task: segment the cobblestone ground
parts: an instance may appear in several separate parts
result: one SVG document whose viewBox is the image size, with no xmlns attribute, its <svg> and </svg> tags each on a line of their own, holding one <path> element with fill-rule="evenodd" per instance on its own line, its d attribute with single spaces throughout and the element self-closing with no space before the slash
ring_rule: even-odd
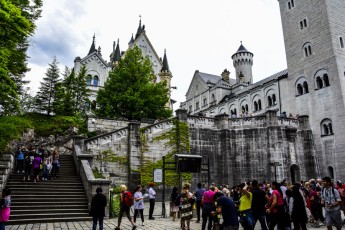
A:
<svg viewBox="0 0 345 230">
<path fill-rule="evenodd" d="M 84 222 L 65 222 L 45 223 L 41 223 L 21 225 L 12 225 L 6 226 L 6 230 L 92 230 L 92 221 L 88 221 Z M 148 220 L 148 204 L 144 210 L 145 217 L 144 224 L 146 226 L 141 226 L 141 220 L 137 218 L 137 230 L 177 230 L 181 229 L 179 219 L 173 222 L 172 217 L 162 218 L 161 215 L 161 203 L 157 202 L 155 208 L 154 215 L 156 220 Z M 117 225 L 117 218 L 112 219 L 104 219 L 104 230 L 114 230 Z M 124 216 L 122 220 L 121 230 L 131 230 L 132 227 L 128 219 Z M 195 223 L 195 217 L 191 221 L 191 230 L 201 230 L 201 223 Z M 307 228 L 311 230 L 324 230 L 327 228 L 324 226 L 315 228 L 308 224 Z M 259 222 L 256 226 L 255 230 L 260 230 L 261 228 Z M 241 230 L 244 228 L 240 227 Z"/>
</svg>

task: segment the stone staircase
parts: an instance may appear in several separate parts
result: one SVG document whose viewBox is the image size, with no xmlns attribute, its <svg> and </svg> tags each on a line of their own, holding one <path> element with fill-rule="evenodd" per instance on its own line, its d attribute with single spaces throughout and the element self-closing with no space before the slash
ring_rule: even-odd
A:
<svg viewBox="0 0 345 230">
<path fill-rule="evenodd" d="M 85 221 L 91 220 L 88 214 L 88 200 L 80 177 L 77 173 L 72 156 L 70 155 L 60 155 L 60 171 L 56 179 L 45 181 L 40 180 L 35 185 L 33 182 L 33 175 L 29 178 L 32 180 L 24 182 L 22 173 L 15 173 L 10 175 L 7 185 L 12 190 L 11 199 L 12 197 L 11 213 L 8 225 L 13 225 L 30 223 L 51 222 Z"/>
</svg>

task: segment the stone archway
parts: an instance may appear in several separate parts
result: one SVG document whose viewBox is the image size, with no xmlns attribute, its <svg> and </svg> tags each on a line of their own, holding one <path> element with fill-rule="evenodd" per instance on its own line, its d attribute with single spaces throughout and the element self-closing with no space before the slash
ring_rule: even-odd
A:
<svg viewBox="0 0 345 230">
<path fill-rule="evenodd" d="M 292 166 L 291 164 L 290 170 L 291 176 L 291 180 L 292 184 L 297 183 L 295 182 L 300 182 L 301 178 L 300 177 L 300 171 L 298 166 L 294 164 Z"/>
<path fill-rule="evenodd" d="M 332 166 L 328 166 L 327 169 L 328 176 L 332 179 L 334 179 L 334 170 Z"/>
</svg>

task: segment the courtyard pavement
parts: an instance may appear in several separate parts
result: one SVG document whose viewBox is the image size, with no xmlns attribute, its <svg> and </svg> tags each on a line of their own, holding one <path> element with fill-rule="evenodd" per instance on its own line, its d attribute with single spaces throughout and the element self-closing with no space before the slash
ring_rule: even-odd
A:
<svg viewBox="0 0 345 230">
<path fill-rule="evenodd" d="M 145 218 L 144 223 L 145 226 L 141 226 L 141 222 L 140 218 L 137 218 L 137 230 L 177 230 L 181 229 L 179 219 L 175 221 L 172 220 L 172 217 L 162 218 L 161 215 L 161 203 L 157 202 L 155 206 L 154 216 L 156 220 L 148 220 L 148 203 L 144 210 L 144 214 Z M 92 221 L 86 221 L 82 222 L 62 222 L 46 223 L 42 223 L 19 225 L 10 225 L 6 226 L 6 230 L 92 230 Z M 110 219 L 104 219 L 104 230 L 114 230 L 117 225 L 117 218 Z M 124 216 L 122 220 L 121 226 L 121 230 L 131 230 L 132 228 L 130 223 L 128 219 Z M 201 223 L 195 223 L 196 218 L 191 219 L 191 230 L 201 230 Z M 327 228 L 324 226 L 318 228 L 312 227 L 309 223 L 307 228 L 311 230 L 324 230 Z M 258 222 L 254 230 L 260 230 L 261 228 Z M 240 230 L 244 229 L 240 225 Z M 168 201 L 167 203 L 167 209 L 168 207 Z"/>
</svg>

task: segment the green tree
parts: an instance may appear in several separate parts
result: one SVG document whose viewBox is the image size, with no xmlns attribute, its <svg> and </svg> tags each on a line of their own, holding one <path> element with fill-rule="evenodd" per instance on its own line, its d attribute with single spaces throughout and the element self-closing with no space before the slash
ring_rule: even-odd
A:
<svg viewBox="0 0 345 230">
<path fill-rule="evenodd" d="M 35 98 L 36 102 L 36 107 L 40 112 L 47 113 L 49 116 L 53 111 L 53 102 L 56 95 L 56 86 L 57 88 L 59 81 L 60 83 L 60 77 L 59 73 L 60 71 L 58 67 L 58 63 L 56 59 L 56 57 L 54 57 L 53 61 L 49 65 L 49 67 L 46 73 L 46 77 L 44 77 L 38 92 Z"/>
<path fill-rule="evenodd" d="M 18 93 L 23 89 L 22 85 L 26 82 L 21 79 L 28 70 L 26 61 L 27 59 L 28 38 L 33 34 L 36 27 L 34 23 L 40 16 L 42 4 L 42 0 L 1 0 L 0 3 L 0 81 L 0 115 L 7 115 L 19 113 L 20 112 Z"/>
<path fill-rule="evenodd" d="M 166 108 L 165 106 L 169 99 L 168 94 L 168 89 L 165 82 L 154 83 L 155 77 L 153 73 L 152 64 L 148 57 L 143 57 L 140 49 L 136 46 L 126 52 L 124 58 L 120 59 L 116 67 L 110 72 L 108 80 L 105 83 L 104 89 L 99 89 L 97 98 L 98 108 L 96 115 L 114 118 L 124 117 L 123 118 L 139 120 L 142 118 L 150 118 L 154 119 L 161 118 L 166 118 L 170 117 L 172 113 L 170 109 Z"/>
<path fill-rule="evenodd" d="M 76 76 L 74 69 L 71 71 L 66 67 L 64 74 L 64 78 L 62 82 L 58 83 L 56 86 L 56 90 L 55 99 L 53 105 L 54 109 L 54 113 L 61 115 L 70 115 L 70 116 L 81 113 L 85 113 L 85 103 L 88 102 L 88 98 L 90 95 L 90 91 L 87 86 L 86 79 L 86 73 L 87 71 L 84 65 Z"/>
</svg>

